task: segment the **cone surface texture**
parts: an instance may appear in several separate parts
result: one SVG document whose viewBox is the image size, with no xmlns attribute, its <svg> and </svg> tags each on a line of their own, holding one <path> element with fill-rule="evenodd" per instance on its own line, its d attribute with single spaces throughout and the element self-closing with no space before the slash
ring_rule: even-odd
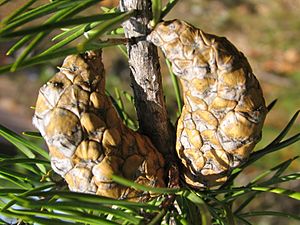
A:
<svg viewBox="0 0 300 225">
<path fill-rule="evenodd" d="M 238 166 L 245 161 L 256 144 L 260 140 L 262 128 L 267 111 L 261 88 L 245 56 L 230 42 L 226 38 L 208 34 L 183 21 L 175 20 L 159 23 L 146 39 L 160 48 L 171 63 L 174 74 L 178 76 L 182 84 L 184 104 L 177 128 L 176 151 L 182 163 L 182 171 L 184 179 L 188 184 L 196 188 L 217 186 L 225 182 L 232 169 Z"/>
<path fill-rule="evenodd" d="M 68 56 L 64 61 L 60 71 L 40 89 L 33 121 L 34 125 L 39 129 L 48 146 L 53 170 L 65 179 L 71 191 L 90 193 L 118 199 L 128 199 L 134 201 L 143 201 L 152 197 L 152 193 L 145 193 L 113 182 L 111 175 L 115 174 L 141 184 L 156 187 L 164 187 L 164 160 L 162 156 L 156 149 L 148 138 L 128 128 L 124 125 L 112 103 L 110 97 L 105 94 L 105 83 L 104 70 L 100 51 L 96 52 L 91 51 L 84 54 Z"/>
</svg>

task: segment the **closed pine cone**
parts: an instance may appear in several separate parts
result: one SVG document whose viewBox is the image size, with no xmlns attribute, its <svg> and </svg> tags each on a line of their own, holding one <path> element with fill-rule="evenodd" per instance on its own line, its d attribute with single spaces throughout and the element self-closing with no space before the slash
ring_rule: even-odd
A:
<svg viewBox="0 0 300 225">
<path fill-rule="evenodd" d="M 161 155 L 155 148 L 147 137 L 135 132 L 123 125 L 110 99 L 105 93 L 105 84 L 104 69 L 101 60 L 101 51 L 95 52 L 90 51 L 85 54 L 68 56 L 57 74 L 40 89 L 33 121 L 34 125 L 39 129 L 49 148 L 53 171 L 64 177 L 71 191 L 90 193 L 120 199 L 128 199 L 134 201 L 140 201 L 150 199 L 152 194 L 139 191 L 118 184 L 112 181 L 111 175 L 116 174 L 141 184 L 157 187 L 164 187 L 164 160 Z"/>
<path fill-rule="evenodd" d="M 147 38 L 151 42 L 162 49 L 166 57 L 172 64 L 173 71 L 180 79 L 183 90 L 184 105 L 178 122 L 177 131 L 176 149 L 183 166 L 184 179 L 190 185 L 197 188 L 214 186 L 224 183 L 232 169 L 238 166 L 245 161 L 256 144 L 260 140 L 262 127 L 267 111 L 261 88 L 245 56 L 234 47 L 226 38 L 208 34 L 183 21 L 175 20 L 159 23 Z"/>
</svg>

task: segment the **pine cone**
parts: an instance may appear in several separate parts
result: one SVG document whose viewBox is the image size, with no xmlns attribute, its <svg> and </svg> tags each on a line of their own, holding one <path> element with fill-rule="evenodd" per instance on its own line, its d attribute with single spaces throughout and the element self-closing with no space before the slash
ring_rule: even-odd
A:
<svg viewBox="0 0 300 225">
<path fill-rule="evenodd" d="M 112 181 L 111 175 L 116 174 L 141 184 L 157 187 L 164 187 L 164 160 L 162 156 L 155 148 L 147 137 L 135 132 L 123 125 L 110 99 L 105 93 L 105 84 L 104 69 L 101 60 L 101 51 L 97 52 L 89 52 L 85 54 L 68 56 L 57 74 L 40 89 L 33 120 L 33 124 L 39 129 L 49 148 L 52 168 L 55 172 L 64 177 L 71 191 L 90 193 L 120 199 L 128 199 L 134 201 L 143 201 L 152 197 L 152 193 L 145 193 L 118 184 Z"/>
<path fill-rule="evenodd" d="M 262 127 L 267 111 L 261 88 L 245 56 L 231 43 L 225 38 L 206 33 L 183 21 L 175 20 L 159 23 L 147 38 L 151 42 L 162 49 L 166 57 L 172 64 L 173 71 L 180 79 L 183 90 L 184 105 L 178 122 L 176 146 L 177 153 L 183 165 L 184 179 L 190 185 L 197 188 L 216 186 L 225 182 L 232 169 L 238 166 L 245 161 L 256 144 L 260 140 Z"/>
</svg>

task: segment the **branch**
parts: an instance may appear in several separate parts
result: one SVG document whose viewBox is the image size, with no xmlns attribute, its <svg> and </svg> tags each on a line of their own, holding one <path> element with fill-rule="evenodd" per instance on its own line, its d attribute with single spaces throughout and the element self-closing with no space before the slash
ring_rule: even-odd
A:
<svg viewBox="0 0 300 225">
<path fill-rule="evenodd" d="M 141 132 L 149 137 L 153 143 L 165 156 L 174 151 L 174 131 L 168 118 L 166 107 L 163 96 L 159 61 L 156 47 L 152 44 L 146 41 L 146 36 L 149 32 L 147 26 L 152 16 L 150 0 L 120 0 L 120 7 L 122 11 L 137 10 L 137 15 L 124 22 L 123 25 L 125 32 L 125 36 L 131 40 L 128 44 L 127 47 L 129 58 L 129 65 L 131 72 L 131 81 L 135 99 L 135 104 Z"/>
</svg>

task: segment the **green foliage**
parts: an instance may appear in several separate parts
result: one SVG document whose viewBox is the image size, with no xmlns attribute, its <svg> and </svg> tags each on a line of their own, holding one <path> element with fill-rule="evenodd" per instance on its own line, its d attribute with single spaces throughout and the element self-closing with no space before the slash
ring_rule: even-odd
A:
<svg viewBox="0 0 300 225">
<path fill-rule="evenodd" d="M 166 58 L 166 63 L 168 67 L 169 73 L 172 80 L 172 83 L 173 85 L 176 98 L 177 105 L 178 109 L 177 115 L 178 117 L 181 113 L 183 104 L 181 97 L 180 89 L 179 87 L 179 83 L 177 78 L 173 72 L 171 68 L 171 64 Z"/>
<path fill-rule="evenodd" d="M 51 224 L 55 223 L 76 224 L 170 224 L 172 220 L 176 224 L 197 224 L 200 220 L 202 225 L 217 224 L 251 224 L 247 219 L 252 217 L 269 215 L 283 217 L 300 221 L 300 216 L 283 212 L 267 211 L 246 211 L 246 207 L 257 197 L 263 193 L 271 193 L 294 199 L 300 200 L 300 192 L 293 191 L 278 187 L 279 184 L 300 179 L 300 173 L 294 173 L 286 174 L 285 172 L 291 164 L 297 157 L 287 160 L 263 172 L 245 185 L 240 186 L 234 182 L 238 175 L 242 176 L 243 169 L 264 157 L 271 152 L 279 150 L 299 140 L 300 134 L 294 136 L 282 141 L 293 124 L 298 112 L 278 136 L 265 148 L 254 153 L 250 156 L 250 160 L 240 167 L 232 174 L 227 183 L 218 189 L 197 191 L 186 188 L 177 189 L 148 187 L 131 182 L 121 177 L 114 176 L 113 179 L 120 184 L 148 192 L 157 193 L 158 197 L 149 202 L 141 203 L 130 202 L 123 200 L 115 200 L 87 194 L 69 192 L 64 182 L 53 175 L 46 152 L 38 147 L 34 143 L 2 126 L 0 130 L 0 134 L 17 147 L 19 154 L 13 158 L 5 155 L 0 156 L 0 180 L 2 184 L 0 191 L 0 221 L 4 223 L 12 220 L 16 223 L 17 219 L 26 223 Z M 237 200 L 240 204 L 234 205 Z M 35 134 L 35 138 L 41 138 Z"/>
<path fill-rule="evenodd" d="M 10 55 L 20 49 L 24 48 L 13 64 L 4 66 L 0 68 L 0 73 L 17 70 L 17 69 L 42 63 L 51 59 L 86 51 L 106 47 L 116 44 L 105 41 L 92 42 L 97 38 L 104 33 L 108 33 L 109 38 L 109 32 L 133 15 L 134 12 L 119 12 L 115 10 L 110 10 L 100 15 L 85 16 L 79 16 L 79 13 L 102 1 L 96 0 L 62 0 L 60 1 L 52 1 L 46 4 L 24 11 L 30 4 L 26 4 L 17 10 L 21 13 L 14 17 L 15 12 L 6 18 L 1 22 L 0 37 L 0 41 L 4 42 L 11 38 L 22 37 L 8 50 L 7 55 Z M 30 56 L 37 48 L 43 39 L 48 38 L 51 32 L 58 28 L 64 28 L 76 25 L 70 29 L 65 30 L 52 39 L 54 40 L 63 39 L 53 45 L 49 48 L 36 55 Z M 38 19 L 46 20 L 40 25 L 30 25 Z M 68 46 L 75 41 L 81 38 L 81 42 L 75 47 Z M 23 28 L 24 25 L 29 26 L 29 28 Z M 85 36 L 86 40 L 82 40 Z"/>
<path fill-rule="evenodd" d="M 105 224 L 200 224 L 204 225 L 249 224 L 252 217 L 263 216 L 277 216 L 300 221 L 300 217 L 286 212 L 266 211 L 249 211 L 248 207 L 254 199 L 266 193 L 275 194 L 284 197 L 300 200 L 300 193 L 278 186 L 285 182 L 292 182 L 300 179 L 300 173 L 286 173 L 287 169 L 299 156 L 286 160 L 266 170 L 245 184 L 238 184 L 238 178 L 243 176 L 246 168 L 252 165 L 258 160 L 264 159 L 273 152 L 280 150 L 300 140 L 300 132 L 291 137 L 286 138 L 288 132 L 295 123 L 299 110 L 282 131 L 272 142 L 262 149 L 251 154 L 249 160 L 233 171 L 227 182 L 217 189 L 207 190 L 193 190 L 187 187 L 179 189 L 161 188 L 152 188 L 136 184 L 121 177 L 114 176 L 114 180 L 120 184 L 148 192 L 156 193 L 157 197 L 150 202 L 140 203 L 129 202 L 124 200 L 115 200 L 89 194 L 75 193 L 68 191 L 65 182 L 54 174 L 51 168 L 47 152 L 24 136 L 41 139 L 39 132 L 24 132 L 22 136 L 15 133 L 4 126 L 0 126 L 0 135 L 6 139 L 18 149 L 18 154 L 14 156 L 0 155 L 0 224 Z M 113 46 L 120 48 L 123 54 L 127 54 L 118 41 L 110 41 L 122 33 L 121 24 L 136 12 L 120 12 L 115 9 L 102 8 L 103 14 L 84 16 L 79 14 L 89 7 L 94 6 L 101 1 L 89 0 L 59 0 L 32 7 L 37 1 L 30 0 L 1 22 L 0 41 L 4 42 L 11 38 L 19 38 L 7 53 L 9 55 L 23 48 L 15 63 L 0 67 L 2 73 L 45 62 L 52 59 L 89 50 Z M 133 129 L 138 129 L 137 122 L 128 115 L 124 106 L 124 99 L 132 105 L 134 100 L 131 95 L 116 88 L 114 91 L 116 98 L 112 100 L 125 124 Z M 178 0 L 170 0 L 164 8 L 160 0 L 153 0 L 153 24 L 159 22 L 176 4 Z M 170 70 L 177 101 L 179 114 L 182 106 L 180 91 L 177 80 Z M 50 47 L 35 55 L 33 53 L 44 38 L 51 39 L 55 43 Z M 50 38 L 50 33 L 61 27 L 61 32 Z M 31 22 L 39 19 L 45 21 L 40 25 L 32 25 Z M 103 34 L 106 38 L 105 42 L 99 39 Z M 5 5 L 7 1 L 1 0 L 0 5 Z"/>
</svg>

